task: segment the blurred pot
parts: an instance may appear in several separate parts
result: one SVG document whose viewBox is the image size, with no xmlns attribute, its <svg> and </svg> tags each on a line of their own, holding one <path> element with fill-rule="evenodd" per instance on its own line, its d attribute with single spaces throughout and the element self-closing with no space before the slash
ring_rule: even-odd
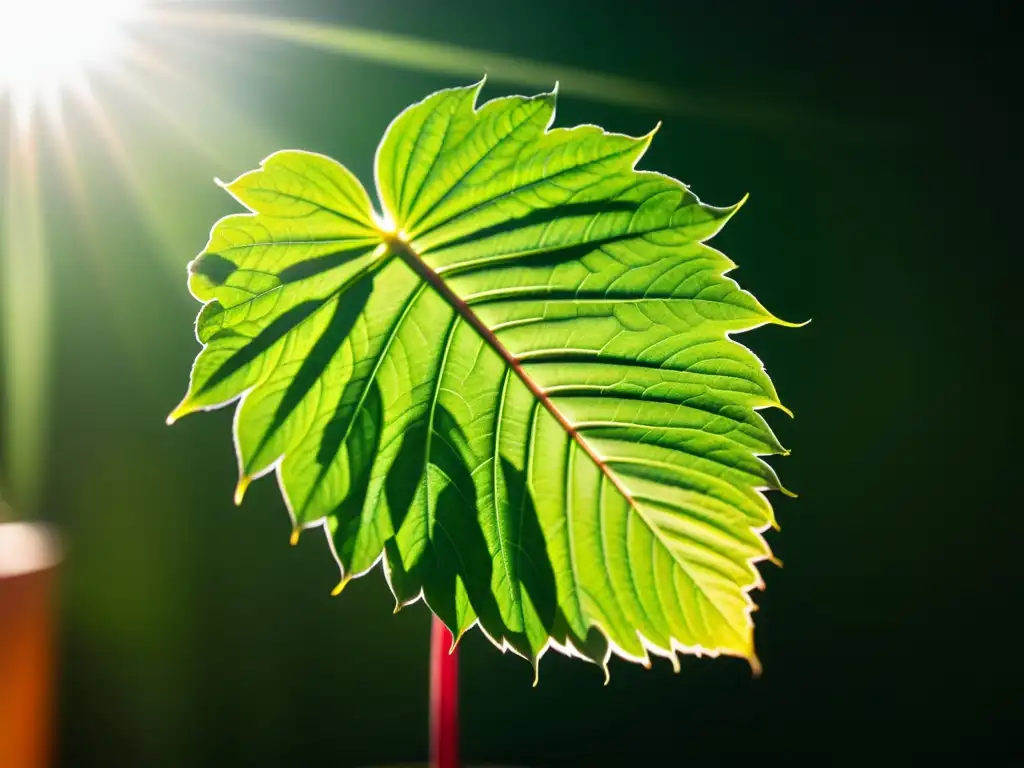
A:
<svg viewBox="0 0 1024 768">
<path fill-rule="evenodd" d="M 55 530 L 43 524 L 16 522 L 0 524 L 0 765 L 4 768 L 43 768 L 51 762 L 52 716 L 52 683 L 54 676 L 54 591 L 57 566 L 62 558 Z"/>
</svg>

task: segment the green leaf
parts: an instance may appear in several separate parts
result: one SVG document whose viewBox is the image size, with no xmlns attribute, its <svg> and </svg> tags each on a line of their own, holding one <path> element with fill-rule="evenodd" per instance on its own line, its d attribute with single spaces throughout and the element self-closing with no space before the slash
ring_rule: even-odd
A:
<svg viewBox="0 0 1024 768">
<path fill-rule="evenodd" d="M 740 207 L 713 208 L 672 177 L 634 169 L 654 135 L 634 138 L 589 126 L 552 129 L 556 93 L 496 99 L 476 107 L 481 84 L 437 92 L 395 118 L 377 150 L 375 172 L 381 215 L 353 174 L 332 160 L 309 152 L 283 151 L 224 187 L 251 212 L 218 221 L 202 254 L 190 264 L 190 291 L 204 304 L 195 329 L 202 346 L 186 397 L 168 419 L 237 402 L 234 431 L 240 474 L 236 503 L 251 480 L 274 469 L 296 529 L 324 527 L 342 572 L 340 588 L 381 561 L 399 607 L 422 597 L 458 638 L 476 622 L 495 643 L 536 663 L 549 646 L 605 665 L 611 652 L 648 664 L 650 652 L 676 660 L 678 651 L 743 656 L 756 668 L 749 590 L 761 583 L 754 563 L 771 557 L 761 532 L 776 522 L 763 490 L 783 490 L 765 455 L 785 453 L 758 409 L 782 405 L 759 360 L 729 335 L 779 321 L 725 274 L 736 265 L 706 243 Z"/>
</svg>

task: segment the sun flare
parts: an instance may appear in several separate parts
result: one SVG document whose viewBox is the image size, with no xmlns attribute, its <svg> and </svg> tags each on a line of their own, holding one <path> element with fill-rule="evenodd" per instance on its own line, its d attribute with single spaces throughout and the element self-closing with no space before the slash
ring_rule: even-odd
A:
<svg viewBox="0 0 1024 768">
<path fill-rule="evenodd" d="M 126 27 L 141 11 L 145 0 L 0 0 L 0 96 L 10 98 L 16 118 L 21 122 L 27 121 L 36 105 L 53 98 L 63 89 L 76 88 L 86 72 L 117 60 L 127 43 Z"/>
</svg>

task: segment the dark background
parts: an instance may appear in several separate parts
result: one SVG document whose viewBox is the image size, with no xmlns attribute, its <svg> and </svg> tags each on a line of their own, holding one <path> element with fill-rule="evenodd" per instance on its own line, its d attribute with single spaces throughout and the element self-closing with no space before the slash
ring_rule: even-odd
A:
<svg viewBox="0 0 1024 768">
<path fill-rule="evenodd" d="M 528 663 L 499 653 L 475 630 L 462 644 L 463 753 L 472 762 L 560 765 L 692 765 L 696 759 L 745 753 L 961 750 L 976 753 L 1007 746 L 1020 720 L 1016 577 L 1020 504 L 1011 468 L 1018 345 L 998 346 L 992 328 L 1009 325 L 1018 309 L 1009 270 L 1018 242 L 1002 235 L 1020 191 L 1011 125 L 1020 96 L 1013 70 L 1018 13 L 996 3 L 899 4 L 819 3 L 348 0 L 335 3 L 263 3 L 266 11 L 397 32 L 659 83 L 688 94 L 708 112 L 673 115 L 562 97 L 556 124 L 592 123 L 635 135 L 665 121 L 641 167 L 676 175 L 708 202 L 725 205 L 750 192 L 749 202 L 714 243 L 741 266 L 733 275 L 781 318 L 814 321 L 803 329 L 762 328 L 741 339 L 759 354 L 796 419 L 769 416 L 792 456 L 773 462 L 798 499 L 773 498 L 783 530 L 768 538 L 785 568 L 764 565 L 755 636 L 765 675 L 756 681 L 743 661 L 686 658 L 677 676 L 663 659 L 649 671 L 616 659 L 607 688 L 597 668 L 548 653 L 536 689 Z M 393 617 L 393 601 L 379 570 L 330 599 L 337 572 L 322 539 L 311 533 L 289 548 L 290 525 L 272 479 L 255 484 L 240 510 L 230 503 L 236 475 L 228 409 L 165 427 L 162 420 L 183 394 L 197 346 L 191 328 L 198 307 L 185 288 L 185 265 L 203 245 L 211 223 L 235 208 L 211 177 L 232 178 L 277 148 L 300 147 L 333 155 L 369 183 L 373 149 L 391 117 L 427 92 L 463 81 L 255 39 L 196 34 L 189 38 L 153 38 L 177 71 L 248 115 L 252 135 L 167 85 L 155 95 L 220 154 L 220 162 L 200 157 L 168 120 L 137 108 L 114 86 L 96 83 L 152 204 L 148 215 L 89 123 L 72 131 L 90 213 L 79 217 L 55 156 L 43 153 L 53 274 L 54 378 L 43 516 L 61 523 L 71 546 L 61 579 L 59 763 L 70 766 L 368 765 L 426 757 L 428 612 L 421 603 Z M 518 91 L 512 84 L 488 83 L 487 97 Z M 749 116 L 721 118 L 723 103 Z"/>
</svg>

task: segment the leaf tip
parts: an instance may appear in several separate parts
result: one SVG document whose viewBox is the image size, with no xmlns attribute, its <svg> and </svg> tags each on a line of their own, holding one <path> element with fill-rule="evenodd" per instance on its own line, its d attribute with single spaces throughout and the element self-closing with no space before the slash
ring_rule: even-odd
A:
<svg viewBox="0 0 1024 768">
<path fill-rule="evenodd" d="M 751 669 L 752 677 L 755 679 L 760 679 L 763 672 L 763 666 L 755 652 L 752 650 L 747 658 L 749 664 Z"/>
<path fill-rule="evenodd" d="M 746 203 L 750 197 L 750 192 L 744 194 L 742 198 L 734 204 L 722 207 L 707 206 L 707 210 L 713 212 L 719 221 L 719 227 L 724 226 Z M 769 322 L 774 322 L 775 318 L 769 315 Z"/>
<path fill-rule="evenodd" d="M 787 321 L 777 317 L 773 316 L 772 321 L 774 324 L 789 328 L 801 328 L 806 326 L 811 323 L 811 318 L 801 322 L 795 322 Z"/>
<path fill-rule="evenodd" d="M 331 591 L 331 596 L 335 597 L 341 594 L 344 589 L 351 578 L 348 576 L 344 576 L 339 582 Z"/>
<path fill-rule="evenodd" d="M 191 411 L 187 398 L 174 408 L 170 414 L 166 417 L 165 422 L 168 426 L 172 425 Z"/>
<path fill-rule="evenodd" d="M 458 634 L 453 634 L 453 642 L 454 640 L 453 648 L 459 644 L 466 635 L 469 628 L 465 627 L 459 630 Z"/>
<path fill-rule="evenodd" d="M 242 475 L 237 483 L 234 495 L 234 503 L 237 507 L 241 505 L 246 491 L 252 480 L 251 476 L 246 475 Z"/>
<path fill-rule="evenodd" d="M 718 209 L 726 222 L 730 219 L 746 204 L 750 197 L 750 192 L 745 192 L 739 201 L 731 205 Z"/>
<path fill-rule="evenodd" d="M 299 543 L 301 528 L 296 526 L 292 531 L 290 537 L 290 545 L 293 546 L 297 545 Z"/>
</svg>

